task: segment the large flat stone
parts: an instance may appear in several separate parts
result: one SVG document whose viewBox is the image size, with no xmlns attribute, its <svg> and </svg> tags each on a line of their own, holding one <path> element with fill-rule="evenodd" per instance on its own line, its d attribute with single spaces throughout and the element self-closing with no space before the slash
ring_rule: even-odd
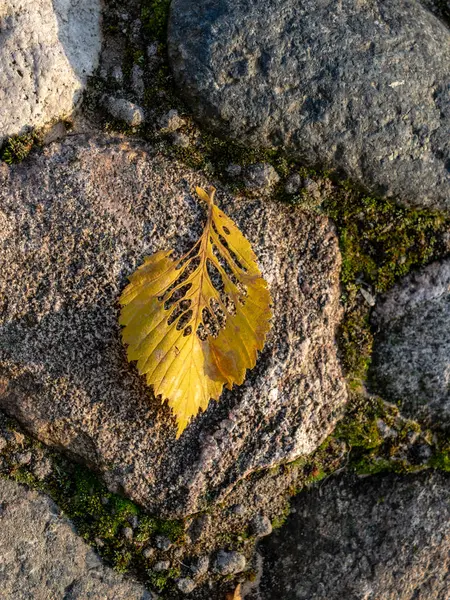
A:
<svg viewBox="0 0 450 600">
<path fill-rule="evenodd" d="M 391 475 L 353 481 L 349 478 L 332 479 L 320 488 L 302 494 L 292 503 L 293 513 L 284 526 L 261 544 L 261 551 L 264 557 L 264 568 L 258 598 L 260 600 L 363 600 L 446 600 L 450 586 L 450 479 L 448 474 L 428 472 L 413 476 L 402 477 Z"/>
<path fill-rule="evenodd" d="M 187 100 L 200 121 L 222 134 L 252 145 L 281 147 L 309 165 L 323 165 L 337 169 L 376 192 L 399 198 L 404 204 L 450 209 L 450 106 L 448 90 L 450 83 L 450 29 L 416 0 L 302 0 L 172 0 L 169 30 L 169 53 L 174 74 L 182 96 Z"/>
<path fill-rule="evenodd" d="M 139 585 L 125 580 L 110 568 L 106 567 L 90 547 L 77 535 L 69 521 L 61 515 L 57 507 L 49 498 L 14 482 L 0 478 L 0 597 L 4 600 L 104 600 L 151 600 L 154 596 Z"/>
<path fill-rule="evenodd" d="M 376 332 L 373 359 L 370 373 L 372 388 L 389 400 L 401 404 L 403 413 L 415 419 L 424 419 L 430 424 L 436 427 L 450 427 L 450 259 L 436 262 L 407 276 L 378 300 L 373 317 Z"/>
<path fill-rule="evenodd" d="M 5 0 L 0 7 L 0 144 L 5 137 L 23 133 L 29 129 L 42 126 L 54 119 L 70 115 L 80 98 L 89 77 L 97 66 L 101 43 L 100 18 L 100 2 L 96 0 L 79 0 L 75 2 L 68 0 Z"/>
<path fill-rule="evenodd" d="M 149 508 L 170 516 L 189 514 L 224 496 L 247 474 L 311 453 L 332 430 L 346 399 L 346 388 L 336 354 L 335 331 L 341 317 L 339 282 L 340 258 L 335 230 L 327 218 L 302 212 L 266 199 L 233 198 L 225 189 L 218 187 L 218 202 L 241 228 L 253 245 L 274 299 L 274 326 L 256 366 L 242 386 L 226 392 L 189 426 L 179 440 L 175 440 L 176 427 L 169 408 L 155 399 L 134 367 L 127 363 L 118 325 L 118 299 L 128 276 L 142 261 L 144 256 L 161 249 L 187 249 L 200 234 L 204 209 L 191 194 L 194 186 L 208 183 L 203 176 L 157 154 L 150 146 L 108 138 L 86 139 L 75 137 L 63 144 L 55 144 L 24 164 L 1 170 L 0 197 L 0 298 L 0 407 L 16 418 L 33 434 L 50 444 L 63 447 L 102 472 L 107 482 Z"/>
</svg>

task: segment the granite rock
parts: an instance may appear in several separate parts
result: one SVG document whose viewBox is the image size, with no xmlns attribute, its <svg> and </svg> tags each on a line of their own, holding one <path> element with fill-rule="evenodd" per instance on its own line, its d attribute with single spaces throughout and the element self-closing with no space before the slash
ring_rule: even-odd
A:
<svg viewBox="0 0 450 600">
<path fill-rule="evenodd" d="M 450 80 L 450 32 L 448 26 L 415 0 L 334 0 L 327 2 L 320 0 L 172 0 L 169 27 L 169 55 L 176 82 L 199 120 L 218 133 L 251 145 L 282 148 L 307 164 L 334 168 L 378 193 L 396 197 L 405 204 L 450 209 L 450 105 L 448 91 Z"/>
<path fill-rule="evenodd" d="M 0 515 L 0 563 L 1 599 L 6 600 L 47 600 L 51 599 L 82 600 L 149 600 L 156 597 L 139 585 L 124 579 L 110 568 L 105 566 L 94 552 L 75 532 L 70 522 L 62 516 L 57 507 L 49 498 L 14 482 L 0 478 L 0 505 L 3 509 Z"/>
<path fill-rule="evenodd" d="M 250 595 L 245 599 L 272 600 L 277 597 L 286 600 L 412 600 L 444 600 L 450 588 L 450 479 L 447 473 L 425 472 L 418 475 L 402 477 L 391 475 L 374 477 L 357 481 L 346 478 L 332 479 L 319 488 L 300 494 L 292 503 L 293 512 L 283 527 L 260 544 L 264 567 L 258 595 Z"/>
<path fill-rule="evenodd" d="M 21 133 L 31 128 L 42 126 L 53 119 L 69 115 L 80 99 L 88 78 L 97 66 L 101 43 L 100 16 L 100 2 L 96 0 L 80 0 L 75 3 L 68 0 L 36 0 L 29 2 L 22 0 L 7 0 L 0 7 L 0 145 L 4 138 Z"/>
<path fill-rule="evenodd" d="M 274 299 L 274 321 L 265 348 L 243 385 L 226 392 L 191 423 L 179 440 L 175 440 L 175 421 L 168 406 L 155 399 L 134 367 L 127 362 L 118 324 L 118 298 L 129 276 L 147 255 L 162 249 L 187 250 L 201 233 L 204 208 L 192 195 L 193 186 L 211 183 L 204 176 L 158 154 L 150 145 L 107 137 L 89 138 L 78 136 L 50 146 L 20 165 L 0 168 L 0 408 L 17 418 L 28 431 L 51 446 L 59 447 L 99 471 L 113 491 L 121 491 L 150 510 L 168 517 L 185 516 L 224 499 L 240 480 L 252 473 L 311 453 L 331 432 L 348 397 L 337 357 L 335 333 L 341 318 L 339 279 L 340 257 L 334 227 L 326 217 L 305 213 L 267 199 L 235 197 L 218 184 L 217 201 L 251 240 Z"/>
<path fill-rule="evenodd" d="M 239 573 L 245 569 L 246 565 L 246 560 L 245 556 L 240 553 L 234 551 L 228 552 L 221 550 L 218 554 L 215 561 L 214 566 L 216 572 L 222 575 L 229 575 Z"/>
<path fill-rule="evenodd" d="M 123 121 L 131 127 L 136 127 L 142 124 L 145 120 L 144 110 L 139 106 L 127 99 L 108 96 L 104 100 L 104 105 L 113 118 Z"/>
<path fill-rule="evenodd" d="M 387 400 L 400 403 L 404 414 L 412 418 L 426 420 L 430 425 L 437 426 L 450 427 L 450 259 L 440 262 L 436 262 L 416 272 L 411 273 L 378 300 L 373 317 L 376 332 L 373 357 L 370 375 L 372 389 L 380 393 Z"/>
</svg>

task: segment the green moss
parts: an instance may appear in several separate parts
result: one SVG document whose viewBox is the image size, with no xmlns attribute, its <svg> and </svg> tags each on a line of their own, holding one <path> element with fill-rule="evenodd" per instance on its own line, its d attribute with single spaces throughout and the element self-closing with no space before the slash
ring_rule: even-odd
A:
<svg viewBox="0 0 450 600">
<path fill-rule="evenodd" d="M 271 523 L 272 525 L 272 529 L 275 530 L 281 528 L 285 523 L 290 513 L 290 504 L 286 502 L 286 505 L 282 513 L 281 513 L 274 518 Z"/>
<path fill-rule="evenodd" d="M 368 196 L 355 189 L 348 181 L 335 186 L 334 193 L 326 200 L 320 209 L 336 223 L 342 256 L 341 280 L 343 285 L 343 300 L 345 308 L 345 318 L 340 333 L 340 342 L 345 367 L 350 380 L 355 387 L 365 379 L 370 361 L 373 339 L 369 324 L 370 306 L 364 294 L 371 296 L 387 291 L 397 280 L 405 275 L 414 267 L 418 267 L 442 256 L 448 251 L 442 238 L 450 226 L 449 218 L 439 213 L 428 210 L 409 209 L 398 205 L 390 200 Z"/>
<path fill-rule="evenodd" d="M 0 150 L 0 158 L 9 165 L 22 162 L 29 154 L 37 142 L 39 141 L 35 133 L 31 133 L 19 136 L 14 136 L 8 139 Z"/>
<path fill-rule="evenodd" d="M 442 439 L 438 439 L 438 449 L 429 462 L 430 466 L 443 471 L 450 472 L 450 441 L 447 436 L 440 435 Z"/>
<path fill-rule="evenodd" d="M 168 20 L 171 0 L 144 0 L 141 12 L 141 18 L 145 31 L 150 37 L 158 40 L 162 43 L 165 43 Z"/>
<path fill-rule="evenodd" d="M 148 544 L 153 545 L 156 534 L 166 536 L 175 544 L 181 543 L 184 536 L 184 525 L 182 521 L 167 520 L 148 514 L 139 506 L 119 494 L 111 493 L 93 472 L 79 465 L 72 465 L 55 452 L 49 453 L 54 466 L 51 474 L 42 481 L 37 479 L 29 465 L 19 465 L 15 464 L 16 446 L 11 451 L 7 448 L 2 454 L 6 462 L 0 470 L 0 475 L 12 478 L 19 482 L 50 495 L 65 514 L 74 524 L 79 535 L 90 544 L 95 546 L 100 555 L 120 573 L 133 572 L 133 575 L 147 584 L 151 585 L 156 576 L 149 574 L 149 561 L 143 555 L 143 550 Z M 19 433 L 21 452 L 30 451 L 35 454 L 42 445 Z M 178 576 L 179 571 L 172 569 L 162 575 L 158 574 L 158 586 L 163 576 L 165 589 L 173 577 Z M 136 517 L 138 524 L 131 539 L 125 535 L 124 528 L 130 528 Z"/>
<path fill-rule="evenodd" d="M 164 591 L 171 585 L 172 581 L 180 576 L 180 569 L 176 568 L 172 568 L 163 572 L 158 572 L 150 570 L 148 572 L 148 576 L 150 584 L 160 592 Z"/>
</svg>

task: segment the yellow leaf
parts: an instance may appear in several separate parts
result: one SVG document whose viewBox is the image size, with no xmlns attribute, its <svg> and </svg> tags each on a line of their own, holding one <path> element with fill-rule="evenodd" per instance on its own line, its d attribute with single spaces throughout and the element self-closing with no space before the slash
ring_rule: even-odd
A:
<svg viewBox="0 0 450 600">
<path fill-rule="evenodd" d="M 226 600 L 244 600 L 242 599 L 241 590 L 241 584 L 238 584 L 238 585 L 234 591 L 227 594 Z"/>
<path fill-rule="evenodd" d="M 167 400 L 177 419 L 178 425 L 177 438 L 200 409 L 206 410 L 210 399 L 219 399 L 224 385 L 229 388 L 244 381 L 246 370 L 255 367 L 258 352 L 263 348 L 271 317 L 269 290 L 256 264 L 256 257 L 249 243 L 234 223 L 214 203 L 215 188 L 210 188 L 210 192 L 197 188 L 197 195 L 207 203 L 207 221 L 201 237 L 189 252 L 177 260 L 172 258 L 172 251 L 160 251 L 144 259 L 144 262 L 130 278 L 130 282 L 121 295 L 120 302 L 122 308 L 119 323 L 124 326 L 122 333 L 129 361 L 137 361 L 137 368 L 153 388 L 155 395 Z"/>
</svg>

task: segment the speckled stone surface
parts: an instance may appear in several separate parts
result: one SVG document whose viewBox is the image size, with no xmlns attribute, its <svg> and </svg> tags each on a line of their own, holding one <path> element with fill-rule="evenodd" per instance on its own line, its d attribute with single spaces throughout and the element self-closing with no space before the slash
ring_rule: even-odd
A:
<svg viewBox="0 0 450 600">
<path fill-rule="evenodd" d="M 293 512 L 283 527 L 261 543 L 260 550 L 263 556 L 263 574 L 258 593 L 247 595 L 246 600 L 369 600 L 446 600 L 450 586 L 450 474 L 428 472 L 417 475 L 402 477 L 393 475 L 381 476 L 355 481 L 350 478 L 334 478 L 314 490 L 300 494 L 292 503 Z"/>
<path fill-rule="evenodd" d="M 49 498 L 14 482 L 0 478 L 0 597 L 4 600 L 86 600 L 151 600 L 156 597 L 141 586 L 125 580 L 110 568 L 105 566 L 97 555 L 75 532 L 70 522 L 62 516 L 57 507 Z"/>
<path fill-rule="evenodd" d="M 333 429 L 347 397 L 333 339 L 341 316 L 339 284 L 340 257 L 334 228 L 327 218 L 307 213 L 268 200 L 235 198 L 219 186 L 217 196 L 220 206 L 236 221 L 253 245 L 274 300 L 274 326 L 256 366 L 242 386 L 223 393 L 219 403 L 212 402 L 176 442 L 175 424 L 169 408 L 154 398 L 133 366 L 127 363 L 118 325 L 118 299 L 128 276 L 142 261 L 144 256 L 161 249 L 187 249 L 199 236 L 204 216 L 202 205 L 190 195 L 195 185 L 209 184 L 202 175 L 157 155 L 151 146 L 104 137 L 90 139 L 76 136 L 61 144 L 54 144 L 23 164 L 0 170 L 0 406 L 40 439 L 67 450 L 102 472 L 109 485 L 160 514 L 175 516 L 194 512 L 214 501 L 221 501 L 245 475 L 312 452 Z"/>
<path fill-rule="evenodd" d="M 427 423 L 433 426 L 450 428 L 450 259 L 440 262 L 436 262 L 407 276 L 378 300 L 373 317 L 374 328 L 376 332 L 372 365 L 370 373 L 372 389 L 391 401 L 400 403 L 404 414 L 416 419 L 425 419 Z"/>
<path fill-rule="evenodd" d="M 101 44 L 101 4 L 99 0 L 32 0 L 4 0 L 0 6 L 0 144 L 6 137 L 23 133 L 31 128 L 42 126 L 54 119 L 68 116 L 79 102 L 88 77 L 97 67 Z"/>
<path fill-rule="evenodd" d="M 169 28 L 169 55 L 180 94 L 187 100 L 200 121 L 219 133 L 252 145 L 280 147 L 310 165 L 333 167 L 378 193 L 398 197 L 404 204 L 450 209 L 450 104 L 448 91 L 450 83 L 450 31 L 447 25 L 415 0 L 302 0 L 172 0 Z"/>
</svg>

